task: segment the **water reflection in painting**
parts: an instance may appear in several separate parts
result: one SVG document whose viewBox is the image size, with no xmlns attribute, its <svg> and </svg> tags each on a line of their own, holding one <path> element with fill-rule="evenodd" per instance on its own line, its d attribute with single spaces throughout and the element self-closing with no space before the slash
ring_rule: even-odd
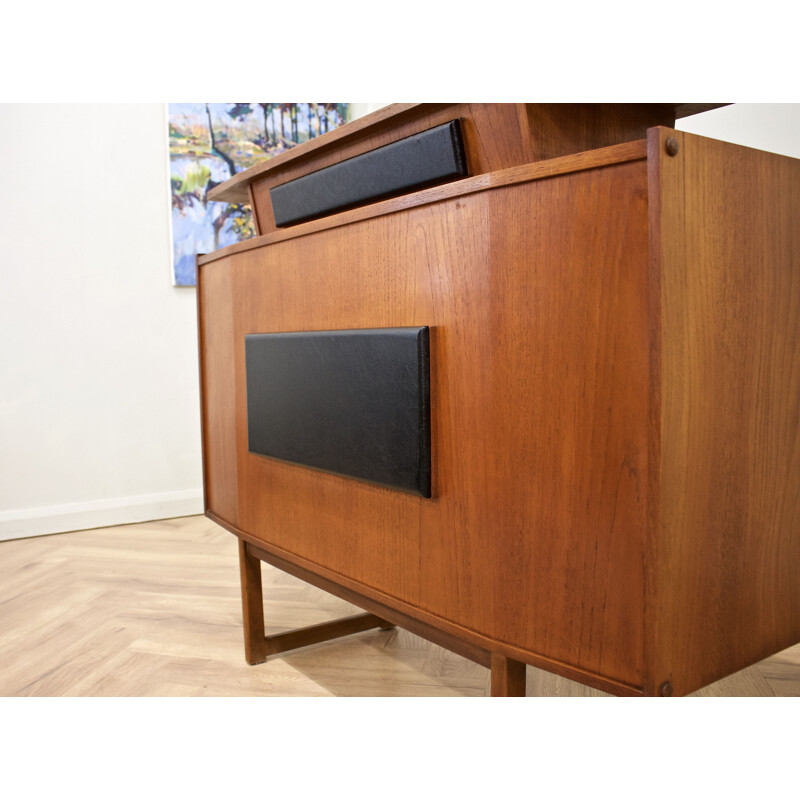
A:
<svg viewBox="0 0 800 800">
<path fill-rule="evenodd" d="M 249 205 L 208 202 L 206 193 L 214 186 L 227 180 L 235 174 L 345 123 L 348 118 L 348 104 L 330 103 L 169 103 L 169 143 L 172 208 L 173 286 L 192 286 L 196 285 L 195 256 L 254 236 L 254 230 Z"/>
</svg>

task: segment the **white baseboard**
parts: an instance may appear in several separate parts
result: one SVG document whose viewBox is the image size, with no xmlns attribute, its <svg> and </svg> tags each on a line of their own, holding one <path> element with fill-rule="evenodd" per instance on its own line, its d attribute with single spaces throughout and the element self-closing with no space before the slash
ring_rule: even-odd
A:
<svg viewBox="0 0 800 800">
<path fill-rule="evenodd" d="M 45 507 L 0 511 L 0 541 L 93 528 L 194 515 L 203 513 L 203 494 L 201 489 L 133 496 Z"/>
</svg>

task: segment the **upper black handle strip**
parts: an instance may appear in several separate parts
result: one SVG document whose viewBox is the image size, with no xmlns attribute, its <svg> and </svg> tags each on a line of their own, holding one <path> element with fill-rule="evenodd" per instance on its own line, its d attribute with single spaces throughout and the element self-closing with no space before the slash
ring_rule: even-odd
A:
<svg viewBox="0 0 800 800">
<path fill-rule="evenodd" d="M 339 212 L 344 210 L 467 176 L 468 173 L 459 120 L 449 122 L 338 163 L 272 188 L 270 192 L 276 226 L 282 227 Z"/>
</svg>

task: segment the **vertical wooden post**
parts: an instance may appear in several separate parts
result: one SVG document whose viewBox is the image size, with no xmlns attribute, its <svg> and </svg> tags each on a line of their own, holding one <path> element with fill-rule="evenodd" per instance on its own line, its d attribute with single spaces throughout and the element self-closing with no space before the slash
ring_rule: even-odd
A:
<svg viewBox="0 0 800 800">
<path fill-rule="evenodd" d="M 495 653 L 491 653 L 491 697 L 521 697 L 526 695 L 526 665 L 522 662 L 517 661 Z"/>
<path fill-rule="evenodd" d="M 240 538 L 239 543 L 240 577 L 242 600 L 245 655 L 246 661 L 251 665 L 265 662 L 267 655 L 264 618 L 260 560 L 247 552 L 246 542 Z"/>
</svg>

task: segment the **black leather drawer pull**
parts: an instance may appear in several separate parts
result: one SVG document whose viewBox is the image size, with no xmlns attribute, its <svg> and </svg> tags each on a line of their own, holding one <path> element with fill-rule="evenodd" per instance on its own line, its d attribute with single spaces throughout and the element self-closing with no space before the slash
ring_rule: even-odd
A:
<svg viewBox="0 0 800 800">
<path fill-rule="evenodd" d="M 401 194 L 464 177 L 468 175 L 459 120 L 447 123 L 357 156 L 272 188 L 270 192 L 276 227 L 282 227 L 334 213 Z"/>
<path fill-rule="evenodd" d="M 408 491 L 430 498 L 429 333 L 427 327 L 392 328 L 246 335 L 245 340 L 248 443 L 249 452 Z"/>
</svg>

